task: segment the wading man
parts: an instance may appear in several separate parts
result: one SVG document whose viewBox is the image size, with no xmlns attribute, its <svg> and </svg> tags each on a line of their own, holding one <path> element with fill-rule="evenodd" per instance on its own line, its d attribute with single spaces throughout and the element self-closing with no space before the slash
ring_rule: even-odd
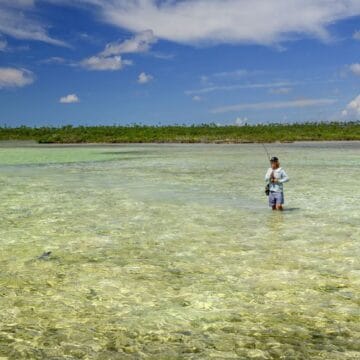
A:
<svg viewBox="0 0 360 360">
<path fill-rule="evenodd" d="M 268 170 L 265 176 L 265 180 L 267 184 L 268 193 L 269 197 L 269 206 L 274 210 L 278 210 L 282 211 L 283 209 L 284 200 L 283 183 L 288 182 L 289 178 L 284 170 L 280 166 L 279 159 L 276 157 L 272 157 L 270 160 L 271 167 Z"/>
</svg>

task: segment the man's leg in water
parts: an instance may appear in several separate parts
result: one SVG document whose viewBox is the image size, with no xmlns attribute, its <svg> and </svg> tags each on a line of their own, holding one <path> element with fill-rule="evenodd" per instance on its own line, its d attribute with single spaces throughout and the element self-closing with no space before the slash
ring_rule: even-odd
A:
<svg viewBox="0 0 360 360">
<path fill-rule="evenodd" d="M 273 209 L 271 210 L 276 210 L 276 196 L 274 192 L 270 192 L 269 197 L 269 206 Z"/>
<path fill-rule="evenodd" d="M 284 197 L 283 193 L 277 192 L 271 192 L 269 198 L 269 204 L 273 211 L 277 211 L 275 210 L 281 211 L 283 210 L 284 198 Z"/>
<path fill-rule="evenodd" d="M 280 193 L 278 198 L 277 199 L 276 210 L 283 211 L 284 198 L 284 194 L 282 193 Z"/>
</svg>

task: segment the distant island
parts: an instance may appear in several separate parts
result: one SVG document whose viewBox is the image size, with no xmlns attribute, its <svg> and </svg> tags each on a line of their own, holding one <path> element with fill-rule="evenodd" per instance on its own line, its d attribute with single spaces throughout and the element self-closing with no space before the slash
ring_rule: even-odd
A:
<svg viewBox="0 0 360 360">
<path fill-rule="evenodd" d="M 259 143 L 266 142 L 323 141 L 360 140 L 360 121 L 352 122 L 335 122 L 279 124 L 232 126 L 219 126 L 215 124 L 207 124 L 187 126 L 183 125 L 159 126 L 134 125 L 130 126 L 91 126 L 37 127 L 29 127 L 23 126 L 15 128 L 9 127 L 0 127 L 0 141 L 32 140 L 42 144 L 75 144 L 98 143 L 218 143 Z"/>
</svg>

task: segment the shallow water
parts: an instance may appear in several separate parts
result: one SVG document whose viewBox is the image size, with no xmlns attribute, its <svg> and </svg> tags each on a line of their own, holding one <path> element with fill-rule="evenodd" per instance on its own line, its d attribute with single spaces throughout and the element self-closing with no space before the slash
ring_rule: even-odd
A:
<svg viewBox="0 0 360 360">
<path fill-rule="evenodd" d="M 267 207 L 263 178 L 268 164 L 261 145 L 152 145 L 60 147 L 7 144 L 0 145 L 1 222 L 0 235 L 0 359 L 360 359 L 360 265 L 360 219 L 359 186 L 360 142 L 347 143 L 308 143 L 268 145 L 271 153 L 279 156 L 291 179 L 285 193 L 287 212 L 274 214 Z M 52 251 L 51 256 L 38 259 L 45 251 Z"/>
</svg>

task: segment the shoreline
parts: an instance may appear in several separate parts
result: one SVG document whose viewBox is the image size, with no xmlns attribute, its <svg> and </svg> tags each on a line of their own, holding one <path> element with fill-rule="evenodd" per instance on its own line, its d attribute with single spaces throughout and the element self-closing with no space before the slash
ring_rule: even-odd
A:
<svg viewBox="0 0 360 360">
<path fill-rule="evenodd" d="M 360 122 L 349 122 L 347 123 L 319 123 L 258 125 L 234 126 L 217 126 L 211 125 L 187 126 L 165 126 L 161 127 L 149 126 L 136 126 L 130 127 L 116 126 L 80 127 L 66 126 L 59 128 L 52 128 L 48 127 L 38 128 L 21 127 L 17 128 L 0 128 L 0 140 L 15 141 L 31 141 L 41 144 L 118 144 L 218 144 L 234 144 L 291 143 L 301 141 L 360 141 Z"/>
<path fill-rule="evenodd" d="M 196 142 L 171 142 L 173 141 L 165 142 L 120 142 L 116 143 L 112 142 L 99 142 L 63 143 L 40 143 L 36 141 L 22 140 L 0 140 L 0 147 L 15 147 L 19 146 L 26 147 L 84 147 L 89 146 L 93 147 L 102 146 L 110 147 L 127 146 L 148 146 L 152 145 L 156 146 L 177 145 L 181 146 L 192 145 L 242 145 L 294 145 L 298 144 L 302 145 L 311 144 L 327 144 L 325 143 L 334 144 L 349 144 L 360 143 L 360 140 L 320 140 L 315 140 L 284 141 L 267 142 L 233 141 Z"/>
</svg>

